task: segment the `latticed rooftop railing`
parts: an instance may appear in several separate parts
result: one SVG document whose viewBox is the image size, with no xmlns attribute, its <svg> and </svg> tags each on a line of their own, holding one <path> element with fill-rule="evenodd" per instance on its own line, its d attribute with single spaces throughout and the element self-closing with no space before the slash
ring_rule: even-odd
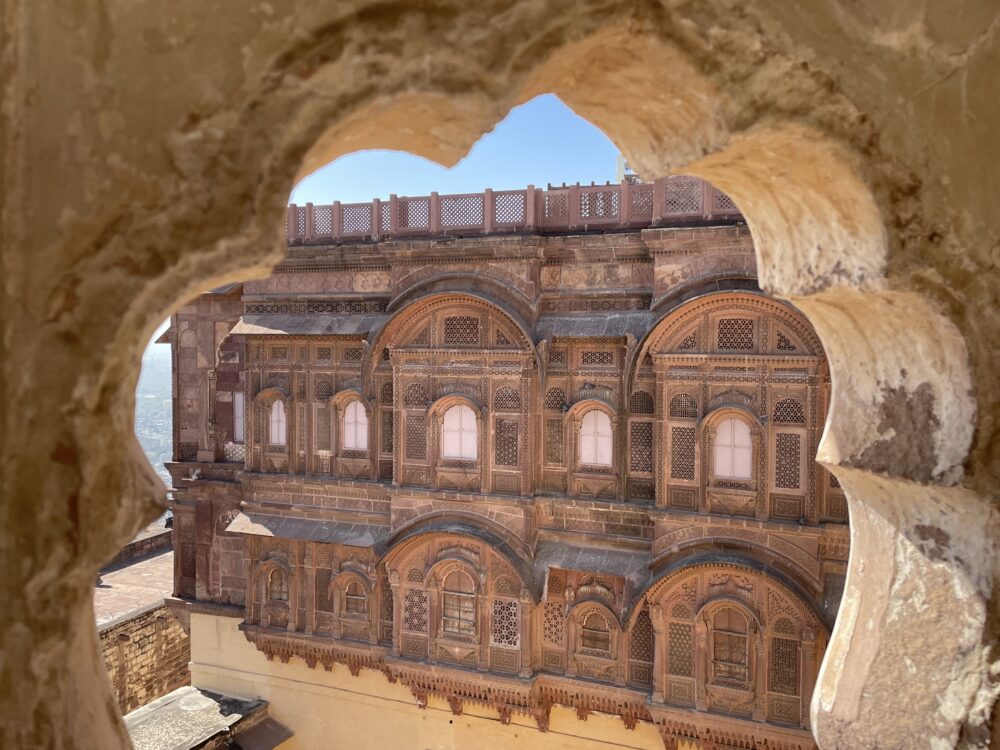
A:
<svg viewBox="0 0 1000 750">
<path fill-rule="evenodd" d="M 309 244 L 451 234 L 466 235 L 529 231 L 553 232 L 583 230 L 638 228 L 699 221 L 732 221 L 740 218 L 739 210 L 728 196 L 701 179 L 684 176 L 660 178 L 652 183 L 629 183 L 586 186 L 582 185 L 497 191 L 489 189 L 479 193 L 408 197 L 391 195 L 388 201 L 375 200 L 364 203 L 348 203 L 289 205 L 285 230 L 289 244 Z"/>
</svg>

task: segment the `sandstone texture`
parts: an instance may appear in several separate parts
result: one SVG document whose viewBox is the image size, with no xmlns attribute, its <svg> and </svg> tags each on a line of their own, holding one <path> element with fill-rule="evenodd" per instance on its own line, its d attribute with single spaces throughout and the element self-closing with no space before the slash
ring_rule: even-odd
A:
<svg viewBox="0 0 1000 750">
<path fill-rule="evenodd" d="M 817 684 L 812 726 L 821 747 L 982 747 L 988 742 L 996 691 L 996 517 L 993 497 L 1000 474 L 998 347 L 1000 232 L 998 193 L 1000 9 L 990 1 L 897 0 L 856 5 L 832 0 L 615 3 L 605 0 L 410 4 L 303 0 L 49 3 L 0 2 L 0 321 L 0 415 L 2 419 L 0 553 L 5 570 L 0 626 L 0 746 L 125 748 L 127 738 L 102 669 L 90 598 L 95 572 L 165 504 L 164 488 L 144 459 L 131 429 L 141 349 L 157 324 L 184 300 L 227 281 L 262 276 L 281 257 L 284 204 L 294 180 L 346 152 L 369 147 L 400 148 L 447 164 L 454 162 L 515 104 L 549 90 L 607 133 L 645 177 L 681 170 L 707 178 L 737 201 L 754 235 L 761 286 L 793 302 L 810 318 L 830 356 L 834 394 L 820 457 L 850 494 L 853 539 L 844 606 Z"/>
</svg>

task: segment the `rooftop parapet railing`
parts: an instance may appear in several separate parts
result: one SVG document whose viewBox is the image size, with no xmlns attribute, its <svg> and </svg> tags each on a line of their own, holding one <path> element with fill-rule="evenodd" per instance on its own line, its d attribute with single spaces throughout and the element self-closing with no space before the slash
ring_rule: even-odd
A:
<svg viewBox="0 0 1000 750">
<path fill-rule="evenodd" d="M 732 221 L 742 219 L 741 214 L 729 197 L 702 179 L 675 175 L 652 182 L 569 186 L 496 191 L 488 189 L 478 193 L 409 197 L 392 195 L 388 201 L 376 200 L 364 203 L 347 203 L 288 205 L 286 232 L 288 243 L 293 245 L 383 240 L 406 237 L 485 234 L 519 232 L 558 232 L 640 228 L 708 221 Z"/>
</svg>

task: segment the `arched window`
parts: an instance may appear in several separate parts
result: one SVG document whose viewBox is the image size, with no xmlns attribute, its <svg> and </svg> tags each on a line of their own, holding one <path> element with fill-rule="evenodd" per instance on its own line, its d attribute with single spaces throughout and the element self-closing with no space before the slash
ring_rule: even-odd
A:
<svg viewBox="0 0 1000 750">
<path fill-rule="evenodd" d="M 475 612 L 475 585 L 468 575 L 459 571 L 454 571 L 446 577 L 444 585 L 442 625 L 443 631 L 447 633 L 468 636 L 474 636 L 476 631 Z"/>
<path fill-rule="evenodd" d="M 716 613 L 713 619 L 713 653 L 713 681 L 745 688 L 748 681 L 748 624 L 746 618 L 738 612 L 730 608 L 725 608 Z"/>
<path fill-rule="evenodd" d="M 730 479 L 748 480 L 752 478 L 752 455 L 753 451 L 750 430 L 747 422 L 734 418 L 730 418 L 723 421 L 720 425 L 715 440 L 715 461 L 714 472 L 716 477 Z"/>
<path fill-rule="evenodd" d="M 275 568 L 270 571 L 268 578 L 268 599 L 272 601 L 288 602 L 288 589 L 286 576 L 282 570 Z"/>
<path fill-rule="evenodd" d="M 343 446 L 345 450 L 367 451 L 368 447 L 368 420 L 366 410 L 360 401 L 352 400 L 345 410 L 343 422 Z"/>
<path fill-rule="evenodd" d="M 592 612 L 583 620 L 581 631 L 581 647 L 590 650 L 610 654 L 611 635 L 609 627 L 604 617 L 596 612 Z"/>
<path fill-rule="evenodd" d="M 600 466 L 611 466 L 612 460 L 612 434 L 611 423 L 608 415 L 597 409 L 592 409 L 583 416 L 580 429 L 580 437 L 579 458 L 581 463 Z"/>
<path fill-rule="evenodd" d="M 445 411 L 442 423 L 441 452 L 443 458 L 469 460 L 476 460 L 478 439 L 476 417 L 472 409 L 463 404 L 456 404 Z"/>
<path fill-rule="evenodd" d="M 269 425 L 269 443 L 273 445 L 286 445 L 286 419 L 284 402 L 277 398 L 271 405 Z"/>
<path fill-rule="evenodd" d="M 355 580 L 351 580 L 345 588 L 344 607 L 345 612 L 351 614 L 367 614 L 367 599 L 364 590 L 359 581 Z"/>
</svg>

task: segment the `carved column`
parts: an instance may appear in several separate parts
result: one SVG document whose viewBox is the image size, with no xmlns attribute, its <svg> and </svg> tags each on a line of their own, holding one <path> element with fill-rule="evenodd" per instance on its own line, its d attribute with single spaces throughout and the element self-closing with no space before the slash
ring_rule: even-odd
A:
<svg viewBox="0 0 1000 750">
<path fill-rule="evenodd" d="M 305 600 L 306 619 L 304 631 L 307 635 L 315 632 L 316 622 L 316 607 L 317 601 L 316 592 L 315 545 L 307 542 L 303 564 L 305 579 L 306 593 Z"/>
<path fill-rule="evenodd" d="M 426 589 L 428 596 L 428 660 L 434 663 L 437 659 L 436 641 L 440 622 L 442 604 L 441 599 L 441 587 L 438 581 L 436 574 L 432 574 L 426 585 Z"/>
<path fill-rule="evenodd" d="M 482 412 L 476 414 L 478 439 L 477 454 L 480 470 L 480 492 L 484 493 L 493 492 L 491 470 L 494 454 L 492 443 L 489 439 L 490 435 L 493 431 L 489 427 L 489 420 L 494 419 L 491 408 L 492 402 L 490 397 L 489 382 L 485 377 L 482 389 L 484 397 Z"/>
<path fill-rule="evenodd" d="M 478 670 L 483 671 L 488 671 L 490 666 L 490 644 L 491 640 L 490 617 L 491 601 L 487 595 L 486 576 L 481 574 L 479 584 L 479 593 L 477 597 L 478 607 L 477 611 L 478 625 L 477 631 L 478 637 Z"/>
<path fill-rule="evenodd" d="M 800 652 L 801 667 L 800 690 L 800 705 L 805 707 L 806 711 L 800 711 L 802 724 L 806 729 L 811 729 L 811 716 L 808 707 L 815 685 L 817 674 L 817 663 L 818 647 L 815 628 L 808 627 L 803 630 Z"/>
<path fill-rule="evenodd" d="M 426 440 L 425 457 L 428 467 L 428 474 L 427 481 L 425 486 L 432 489 L 440 489 L 438 475 L 438 465 L 440 461 L 440 415 L 436 412 L 432 415 L 426 412 L 427 416 L 425 423 L 428 432 Z M 482 460 L 481 452 L 478 459 Z"/>
<path fill-rule="evenodd" d="M 769 513 L 768 504 L 768 495 L 770 484 L 770 466 L 768 446 L 769 428 L 765 426 L 758 430 L 752 430 L 753 459 L 756 466 L 752 471 L 755 476 L 754 484 L 756 493 L 755 513 L 757 520 L 767 520 Z"/>
<path fill-rule="evenodd" d="M 519 486 L 519 496 L 530 497 L 533 493 L 535 485 L 535 466 L 540 465 L 540 461 L 536 459 L 534 448 L 536 437 L 535 425 L 539 423 L 538 416 L 529 405 L 535 404 L 532 391 L 531 372 L 526 363 L 522 361 L 521 377 L 518 390 L 521 400 L 519 434 L 519 447 L 518 464 L 520 473 Z"/>
<path fill-rule="evenodd" d="M 392 655 L 396 657 L 400 656 L 401 641 L 402 611 L 402 596 L 399 579 L 399 573 L 396 571 L 389 571 L 388 579 L 393 599 L 393 627 L 391 651 Z"/>
<path fill-rule="evenodd" d="M 695 451 L 696 459 L 695 476 L 700 479 L 697 490 L 699 494 L 698 513 L 710 513 L 709 493 L 708 489 L 711 485 L 712 474 L 714 470 L 714 457 L 712 453 L 714 446 L 717 432 L 714 426 L 709 426 L 700 431 L 696 431 L 696 444 Z"/>
<path fill-rule="evenodd" d="M 302 573 L 300 566 L 300 548 L 301 542 L 293 541 L 291 545 L 289 557 L 288 606 L 288 621 L 286 629 L 289 632 L 296 632 L 298 624 L 298 614 Z"/>
<path fill-rule="evenodd" d="M 708 678 L 708 654 L 707 650 L 708 632 L 708 623 L 703 617 L 696 621 L 694 629 L 695 633 L 695 671 L 696 693 L 695 700 L 696 708 L 701 711 L 708 710 L 707 684 Z"/>
<path fill-rule="evenodd" d="M 658 604 L 649 606 L 649 613 L 654 635 L 653 662 L 653 669 L 652 680 L 653 684 L 652 701 L 658 703 L 663 703 L 665 699 L 665 661 L 664 657 L 668 645 L 666 637 L 666 625 L 662 606 Z"/>
<path fill-rule="evenodd" d="M 751 677 L 754 688 L 754 704 L 752 716 L 754 720 L 761 721 L 765 720 L 766 712 L 767 679 L 767 659 L 766 638 L 762 628 L 755 627 L 753 672 Z"/>
<path fill-rule="evenodd" d="M 529 678 L 533 672 L 531 640 L 531 616 L 533 609 L 533 603 L 527 587 L 522 587 L 520 593 L 519 628 L 520 662 L 519 676 L 523 678 Z"/>
<path fill-rule="evenodd" d="M 566 671 L 566 675 L 572 677 L 576 676 L 578 672 L 577 665 L 574 655 L 576 650 L 577 636 L 577 628 L 576 617 L 570 616 L 566 618 L 565 627 Z M 573 591 L 570 589 L 566 589 L 567 603 L 567 608 L 572 600 Z"/>
</svg>

